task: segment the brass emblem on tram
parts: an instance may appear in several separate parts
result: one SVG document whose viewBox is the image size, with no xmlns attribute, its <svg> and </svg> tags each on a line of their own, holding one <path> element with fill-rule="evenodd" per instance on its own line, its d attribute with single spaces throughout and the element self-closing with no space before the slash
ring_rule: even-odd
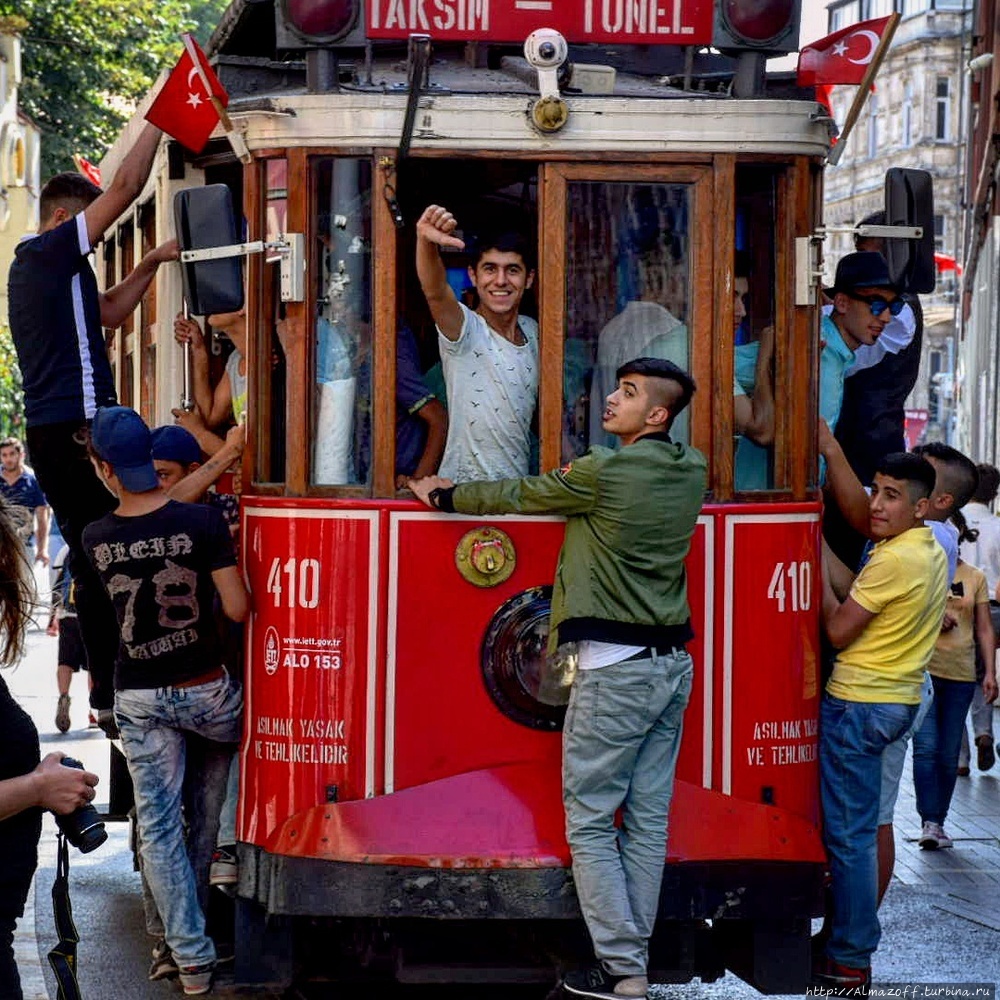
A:
<svg viewBox="0 0 1000 1000">
<path fill-rule="evenodd" d="M 500 529 L 488 526 L 471 530 L 463 536 L 456 549 L 455 558 L 457 569 L 464 579 L 476 586 L 491 587 L 506 581 L 513 573 L 516 563 L 514 546 L 508 535 Z"/>
</svg>

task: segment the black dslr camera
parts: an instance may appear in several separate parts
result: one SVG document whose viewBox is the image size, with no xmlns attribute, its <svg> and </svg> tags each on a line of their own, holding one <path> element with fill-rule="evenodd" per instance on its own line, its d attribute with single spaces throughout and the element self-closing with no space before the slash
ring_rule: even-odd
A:
<svg viewBox="0 0 1000 1000">
<path fill-rule="evenodd" d="M 88 853 L 98 848 L 108 839 L 104 823 L 91 802 L 77 808 L 73 813 L 65 815 L 56 815 L 56 821 L 60 830 L 71 844 L 83 853 Z M 84 770 L 83 763 L 67 756 L 62 758 L 61 765 Z"/>
</svg>

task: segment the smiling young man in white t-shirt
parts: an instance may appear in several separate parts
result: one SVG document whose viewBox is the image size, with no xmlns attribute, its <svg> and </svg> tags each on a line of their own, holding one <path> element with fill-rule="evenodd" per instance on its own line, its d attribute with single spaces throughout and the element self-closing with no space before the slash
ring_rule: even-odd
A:
<svg viewBox="0 0 1000 1000">
<path fill-rule="evenodd" d="M 457 219 L 445 208 L 431 204 L 417 221 L 417 274 L 437 329 L 450 413 L 448 435 L 439 475 L 456 481 L 513 478 L 528 474 L 532 422 L 538 391 L 538 327 L 535 320 L 518 314 L 521 300 L 535 278 L 529 247 L 519 234 L 511 233 L 481 240 L 474 265 L 467 270 L 480 300 L 475 312 L 459 302 L 448 282 L 439 247 L 465 248 L 465 242 L 454 235 Z"/>
</svg>

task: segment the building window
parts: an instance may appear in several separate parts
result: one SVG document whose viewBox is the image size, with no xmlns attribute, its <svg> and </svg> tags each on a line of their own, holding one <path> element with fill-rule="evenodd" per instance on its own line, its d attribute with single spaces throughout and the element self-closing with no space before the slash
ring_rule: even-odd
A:
<svg viewBox="0 0 1000 1000">
<path fill-rule="evenodd" d="M 850 0 L 850 2 L 845 3 L 840 6 L 835 8 L 830 11 L 830 31 L 833 32 L 854 24 L 859 22 L 860 18 L 860 5 L 859 0 Z"/>
<path fill-rule="evenodd" d="M 901 134 L 900 139 L 902 147 L 910 147 L 912 144 L 912 128 L 913 94 L 912 84 L 907 82 L 904 87 L 903 102 L 901 112 Z"/>
<path fill-rule="evenodd" d="M 867 19 L 879 18 L 891 15 L 894 12 L 895 4 L 894 0 L 869 0 L 866 15 Z"/>
<path fill-rule="evenodd" d="M 901 7 L 901 12 L 903 17 L 908 17 L 922 13 L 929 9 L 931 5 L 930 0 L 902 0 Z"/>
<path fill-rule="evenodd" d="M 868 139 L 868 158 L 874 158 L 878 155 L 879 149 L 879 134 L 878 123 L 879 119 L 878 96 L 878 92 L 873 92 L 870 97 L 869 102 Z"/>
<path fill-rule="evenodd" d="M 937 140 L 948 140 L 950 136 L 950 79 L 946 77 L 938 77 L 936 84 L 936 127 L 935 136 Z"/>
<path fill-rule="evenodd" d="M 946 221 L 944 215 L 938 214 L 934 214 L 934 232 L 935 250 L 940 252 L 944 251 L 946 232 Z"/>
</svg>

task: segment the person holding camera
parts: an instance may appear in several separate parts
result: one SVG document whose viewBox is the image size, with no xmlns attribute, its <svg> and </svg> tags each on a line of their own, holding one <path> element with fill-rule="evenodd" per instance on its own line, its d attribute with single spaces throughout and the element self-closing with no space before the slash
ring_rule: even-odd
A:
<svg viewBox="0 0 1000 1000">
<path fill-rule="evenodd" d="M 21 1000 L 22 994 L 13 948 L 15 922 L 22 916 L 37 863 L 37 848 L 41 832 L 42 810 L 48 810 L 64 817 L 93 801 L 98 776 L 81 769 L 62 766 L 62 753 L 51 753 L 41 760 L 38 733 L 31 719 L 12 697 L 4 680 L 0 676 L 0 857 L 4 858 L 0 870 L 0 996 L 8 1000 Z M 4 504 L 0 501 L 0 666 L 16 663 L 22 652 L 24 631 L 32 609 L 31 570 Z"/>
</svg>

